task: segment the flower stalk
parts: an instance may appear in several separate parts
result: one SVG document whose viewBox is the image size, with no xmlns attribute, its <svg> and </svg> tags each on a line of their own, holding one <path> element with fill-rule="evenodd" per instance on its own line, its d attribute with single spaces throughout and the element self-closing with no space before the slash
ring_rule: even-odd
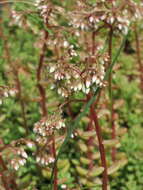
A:
<svg viewBox="0 0 143 190">
<path fill-rule="evenodd" d="M 103 182 L 102 185 L 102 190 L 107 190 L 108 186 L 108 175 L 107 170 L 106 155 L 105 150 L 103 142 L 102 133 L 101 128 L 99 124 L 97 115 L 94 108 L 94 107 L 93 103 L 90 108 L 90 112 L 93 120 L 94 122 L 96 132 L 98 140 L 99 145 L 99 149 L 101 160 L 102 167 L 104 168 L 102 182 Z"/>
</svg>

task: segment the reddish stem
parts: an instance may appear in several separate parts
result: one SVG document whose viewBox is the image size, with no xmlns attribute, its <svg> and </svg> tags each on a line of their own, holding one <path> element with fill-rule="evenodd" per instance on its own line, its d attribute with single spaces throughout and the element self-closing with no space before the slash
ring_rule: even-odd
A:
<svg viewBox="0 0 143 190">
<path fill-rule="evenodd" d="M 88 157 L 90 161 L 89 168 L 89 170 L 93 168 L 94 165 L 93 160 L 93 154 L 91 150 L 89 150 L 87 154 Z M 91 113 L 89 117 L 90 117 L 89 125 L 88 123 L 87 131 L 92 131 L 93 129 L 93 123 L 92 125 L 93 122 Z M 92 146 L 94 141 L 94 138 L 93 137 L 89 137 L 88 141 L 87 142 L 88 147 Z"/>
<path fill-rule="evenodd" d="M 89 159 L 90 160 L 89 169 L 92 169 L 94 165 L 93 160 L 93 154 L 91 150 L 90 149 L 87 153 L 87 156 Z M 87 127 L 87 131 L 92 131 L 94 129 L 93 124 L 92 114 L 90 112 L 89 117 L 90 120 Z M 93 145 L 94 143 L 94 138 L 93 137 L 89 137 L 89 138 L 87 142 L 87 146 L 89 147 Z M 90 94 L 88 94 L 87 97 L 87 103 L 90 99 Z"/>
<path fill-rule="evenodd" d="M 108 176 L 107 169 L 106 156 L 105 149 L 103 144 L 102 133 L 101 128 L 99 124 L 97 115 L 94 109 L 94 107 L 95 106 L 91 105 L 90 110 L 91 115 L 95 125 L 95 128 L 98 140 L 99 145 L 99 149 L 101 160 L 102 167 L 104 168 L 103 175 L 103 180 L 102 178 L 103 182 L 102 185 L 102 190 L 107 190 L 108 186 Z"/>
<path fill-rule="evenodd" d="M 9 186 L 9 182 L 7 181 L 10 181 L 15 190 L 18 190 L 17 184 L 15 183 L 14 179 L 7 180 L 7 179 L 6 175 L 5 177 L 2 171 L 0 174 L 2 181 L 3 184 L 6 190 L 12 190 Z M 0 165 L 2 166 L 3 170 L 3 171 L 7 171 L 8 169 L 4 162 L 4 161 L 1 155 L 0 156 Z M 13 177 L 11 176 L 10 176 L 11 178 Z"/>
<path fill-rule="evenodd" d="M 58 180 L 57 173 L 58 175 L 57 164 L 54 169 L 54 184 L 53 184 L 54 186 L 54 190 L 58 190 Z M 53 139 L 52 150 L 54 158 L 55 160 L 56 158 L 56 153 L 55 142 L 55 138 L 53 133 Z"/>
<path fill-rule="evenodd" d="M 3 184 L 6 190 L 10 190 L 10 189 L 7 182 L 6 178 L 3 173 L 2 171 L 0 174 L 2 181 Z M 5 165 L 1 156 L 0 157 L 0 164 L 3 168 L 4 171 L 5 169 Z"/>
<path fill-rule="evenodd" d="M 140 44 L 139 37 L 136 25 L 135 28 L 135 37 L 136 47 L 137 57 L 137 61 L 139 66 L 140 78 L 140 85 L 142 92 L 143 90 L 143 67 L 141 59 L 141 55 Z"/>
<path fill-rule="evenodd" d="M 41 80 L 42 76 L 41 77 L 42 71 L 44 60 L 45 54 L 47 47 L 47 46 L 46 42 L 49 36 L 49 33 L 46 31 L 45 30 L 44 37 L 44 42 L 42 47 L 42 51 L 40 57 L 38 66 L 37 71 L 37 86 L 39 90 L 40 96 L 41 97 L 40 101 L 42 112 L 43 117 L 45 117 L 47 115 L 46 102 L 46 93 L 44 88 L 41 84 L 41 82 L 40 84 Z"/>
</svg>

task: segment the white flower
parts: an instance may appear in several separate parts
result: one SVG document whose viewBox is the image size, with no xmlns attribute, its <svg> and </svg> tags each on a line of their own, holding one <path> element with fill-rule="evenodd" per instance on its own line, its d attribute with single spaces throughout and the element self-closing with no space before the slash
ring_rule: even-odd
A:
<svg viewBox="0 0 143 190">
<path fill-rule="evenodd" d="M 33 147 L 33 143 L 29 142 L 28 141 L 27 145 L 30 149 L 31 148 Z"/>
<path fill-rule="evenodd" d="M 54 72 L 56 68 L 53 66 L 51 66 L 49 70 L 50 73 L 53 73 Z"/>
<path fill-rule="evenodd" d="M 86 87 L 89 88 L 91 84 L 92 83 L 88 80 L 86 80 Z"/>
<path fill-rule="evenodd" d="M 37 157 L 36 160 L 37 163 L 40 162 L 41 158 L 40 160 L 40 157 Z"/>
<path fill-rule="evenodd" d="M 90 88 L 87 88 L 85 92 L 87 95 L 90 91 Z"/>
<path fill-rule="evenodd" d="M 61 88 L 58 89 L 58 94 L 61 94 L 62 92 Z"/>
<path fill-rule="evenodd" d="M 55 87 L 55 85 L 53 83 L 50 88 L 52 91 Z"/>
<path fill-rule="evenodd" d="M 80 35 L 81 34 L 77 31 L 76 30 L 75 34 L 78 38 Z"/>
<path fill-rule="evenodd" d="M 94 20 L 94 19 L 91 15 L 89 18 L 89 22 L 91 22 L 91 24 Z"/>
<path fill-rule="evenodd" d="M 95 83 L 97 79 L 97 78 L 94 74 L 92 78 L 92 83 Z"/>
<path fill-rule="evenodd" d="M 118 27 L 121 31 L 122 29 L 122 25 L 120 24 L 119 23 Z"/>
<path fill-rule="evenodd" d="M 19 159 L 19 164 L 23 166 L 26 162 L 26 160 L 25 159 L 21 159 L 20 161 Z"/>
<path fill-rule="evenodd" d="M 62 184 L 61 187 L 62 189 L 66 189 L 67 188 L 66 184 Z"/>
<path fill-rule="evenodd" d="M 63 45 L 65 48 L 69 46 L 69 43 L 66 41 L 64 41 Z"/>
<path fill-rule="evenodd" d="M 45 164 L 45 159 L 43 157 L 41 160 L 41 164 L 45 165 L 43 164 Z"/>
<path fill-rule="evenodd" d="M 24 158 L 28 158 L 27 153 L 23 151 L 21 154 Z"/>
<path fill-rule="evenodd" d="M 81 30 L 84 30 L 85 28 L 85 26 L 82 22 L 81 26 Z"/>
<path fill-rule="evenodd" d="M 81 90 L 82 88 L 82 84 L 80 82 L 78 85 L 78 90 Z"/>
<path fill-rule="evenodd" d="M 16 90 L 12 89 L 10 91 L 9 89 L 9 93 L 12 97 L 13 96 L 16 94 Z"/>
<path fill-rule="evenodd" d="M 85 85 L 82 85 L 82 90 L 84 94 L 86 92 L 86 88 Z"/>
<path fill-rule="evenodd" d="M 17 164 L 15 164 L 14 167 L 15 170 L 18 170 L 19 169 L 19 165 Z"/>
<path fill-rule="evenodd" d="M 114 17 L 111 17 L 110 19 L 110 23 L 113 24 L 114 20 Z"/>
<path fill-rule="evenodd" d="M 54 158 L 50 157 L 49 159 L 49 163 L 52 163 L 56 160 Z"/>
<path fill-rule="evenodd" d="M 5 91 L 4 94 L 5 97 L 8 97 L 8 92 Z"/>
<path fill-rule="evenodd" d="M 2 100 L 0 98 L 0 105 L 2 105 Z"/>
<path fill-rule="evenodd" d="M 106 17 L 106 15 L 103 15 L 99 18 L 102 20 L 104 20 Z"/>
</svg>

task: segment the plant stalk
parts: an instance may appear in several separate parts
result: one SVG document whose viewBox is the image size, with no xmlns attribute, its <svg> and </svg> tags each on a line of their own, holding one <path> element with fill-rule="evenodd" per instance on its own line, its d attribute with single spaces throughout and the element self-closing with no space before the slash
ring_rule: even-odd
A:
<svg viewBox="0 0 143 190">
<path fill-rule="evenodd" d="M 57 168 L 57 164 L 56 163 L 54 170 L 54 179 L 53 190 L 58 190 L 58 175 L 57 177 L 58 172 Z M 56 159 L 56 152 L 55 141 L 55 137 L 53 133 L 53 139 L 52 150 L 55 161 Z"/>
<path fill-rule="evenodd" d="M 42 75 L 42 71 L 45 55 L 45 51 L 46 53 L 47 46 L 46 42 L 49 36 L 49 33 L 46 31 L 45 30 L 44 37 L 44 42 L 42 47 L 42 51 L 41 52 L 38 66 L 37 71 L 37 85 L 40 95 L 41 99 L 40 97 L 40 103 L 42 112 L 42 116 L 44 117 L 47 116 L 46 101 L 46 93 L 44 88 L 41 84 L 40 81 L 41 83 Z"/>
<path fill-rule="evenodd" d="M 108 186 L 108 176 L 107 169 L 106 156 L 105 149 L 103 143 L 102 133 L 101 128 L 99 124 L 97 115 L 94 108 L 94 107 L 93 103 L 90 108 L 90 112 L 92 116 L 93 121 L 94 121 L 96 133 L 97 135 L 99 145 L 99 149 L 101 160 L 102 167 L 104 168 L 102 182 L 103 180 L 102 186 L 102 190 L 107 190 Z"/>
<path fill-rule="evenodd" d="M 135 37 L 136 47 L 137 61 L 139 66 L 140 78 L 140 86 L 143 93 L 143 67 L 141 59 L 141 55 L 140 44 L 139 35 L 137 30 L 137 26 L 135 26 Z"/>
<path fill-rule="evenodd" d="M 5 189 L 8 190 L 12 190 L 9 186 L 9 185 L 8 181 L 12 182 L 11 183 L 11 184 L 15 190 L 19 190 L 18 189 L 16 182 L 15 182 L 13 178 L 12 180 L 12 175 L 10 180 L 7 181 L 6 176 L 4 176 L 3 172 L 0 173 L 2 181 L 2 182 L 4 186 Z M 0 164 L 2 167 L 3 171 L 7 171 L 8 169 L 4 162 L 4 161 L 1 155 L 0 156 Z"/>
</svg>

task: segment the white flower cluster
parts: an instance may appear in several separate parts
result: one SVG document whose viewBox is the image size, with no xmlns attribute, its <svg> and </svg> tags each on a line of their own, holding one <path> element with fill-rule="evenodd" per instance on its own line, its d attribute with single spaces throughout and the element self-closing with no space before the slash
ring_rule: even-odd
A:
<svg viewBox="0 0 143 190">
<path fill-rule="evenodd" d="M 17 154 L 22 157 L 26 159 L 28 158 L 28 156 L 26 152 L 25 153 L 24 149 L 21 148 L 17 150 Z"/>
<path fill-rule="evenodd" d="M 20 166 L 22 166 L 26 164 L 26 160 L 28 157 L 27 153 L 24 151 L 25 150 L 21 148 L 17 150 L 17 154 L 20 155 L 16 157 L 10 161 L 10 164 L 12 167 L 13 168 L 16 170 L 18 170 Z"/>
<path fill-rule="evenodd" d="M 105 63 L 109 62 L 108 61 L 108 57 L 106 54 L 105 58 L 103 55 L 103 60 L 98 64 L 95 63 L 90 65 L 89 68 L 86 68 L 86 64 L 79 65 L 73 65 L 66 63 L 49 64 L 48 70 L 50 74 L 53 79 L 54 83 L 51 85 L 51 89 L 52 89 L 56 88 L 59 95 L 64 96 L 62 97 L 67 97 L 72 93 L 76 92 L 81 91 L 87 95 L 92 88 L 92 87 L 99 86 L 103 86 L 104 84 L 105 68 Z"/>
<path fill-rule="evenodd" d="M 34 143 L 30 141 L 29 141 L 26 143 L 29 148 L 33 148 L 34 147 Z"/>
<path fill-rule="evenodd" d="M 16 95 L 17 91 L 18 93 L 17 89 L 13 88 L 4 87 L 0 88 L 0 106 L 3 102 L 3 98 L 7 98 L 7 97 Z"/>
<path fill-rule="evenodd" d="M 74 57 L 78 56 L 77 51 L 75 49 L 74 45 L 69 43 L 67 40 L 68 39 L 65 39 L 63 35 L 59 36 L 56 36 L 56 39 L 55 37 L 48 40 L 47 45 L 51 47 L 52 45 L 54 49 L 55 46 L 58 46 L 59 49 L 63 49 L 64 53 L 70 55 L 68 56 L 72 59 Z M 78 47 L 78 44 L 76 44 L 76 47 Z M 77 34 L 78 33 L 74 34 L 77 35 Z"/>
<path fill-rule="evenodd" d="M 22 15 L 17 13 L 15 10 L 12 10 L 11 13 L 12 19 L 11 23 L 13 26 L 13 24 L 17 25 L 21 27 L 22 25 Z"/>
<path fill-rule="evenodd" d="M 79 13 L 79 12 L 73 13 L 76 15 L 74 16 L 72 12 L 70 15 L 70 21 L 69 25 L 71 25 L 75 28 L 81 29 L 82 30 L 97 29 L 103 24 L 107 24 L 111 25 L 116 29 L 117 29 L 125 34 L 128 32 L 128 29 L 131 22 L 137 19 L 138 19 L 142 18 L 143 12 L 142 5 L 140 4 L 135 3 L 134 1 L 130 0 L 122 7 L 121 4 L 122 0 L 121 2 L 113 1 L 108 1 L 109 4 L 112 4 L 112 9 L 107 6 L 104 5 L 104 2 L 102 5 L 101 0 L 100 1 L 96 3 L 92 10 L 90 9 L 92 8 L 87 9 L 87 6 L 86 8 L 87 10 L 84 10 Z M 121 6 L 122 8 L 119 7 Z"/>
<path fill-rule="evenodd" d="M 66 189 L 67 187 L 67 185 L 66 184 L 62 184 L 61 187 L 62 189 Z"/>
<path fill-rule="evenodd" d="M 36 161 L 37 163 L 42 165 L 46 165 L 46 166 L 52 163 L 54 163 L 55 159 L 52 157 L 50 157 L 45 155 L 43 156 L 37 156 Z"/>
<path fill-rule="evenodd" d="M 41 119 L 41 120 L 36 123 L 35 122 L 34 128 L 34 132 L 39 135 L 43 137 L 44 137 L 48 136 L 52 134 L 54 130 L 58 130 L 65 127 L 65 125 L 64 120 L 60 118 L 60 115 L 52 114 L 54 115 L 50 115 L 46 118 Z"/>
<path fill-rule="evenodd" d="M 14 168 L 16 170 L 17 170 L 21 167 L 19 166 L 22 166 L 26 164 L 26 159 L 21 159 L 15 158 L 17 159 L 12 159 L 10 163 L 13 169 Z"/>
<path fill-rule="evenodd" d="M 40 12 L 41 17 L 42 16 L 45 23 L 47 22 L 48 12 L 48 7 L 49 9 L 48 3 L 45 2 L 45 0 L 36 0 L 35 3 L 35 5 Z"/>
</svg>

